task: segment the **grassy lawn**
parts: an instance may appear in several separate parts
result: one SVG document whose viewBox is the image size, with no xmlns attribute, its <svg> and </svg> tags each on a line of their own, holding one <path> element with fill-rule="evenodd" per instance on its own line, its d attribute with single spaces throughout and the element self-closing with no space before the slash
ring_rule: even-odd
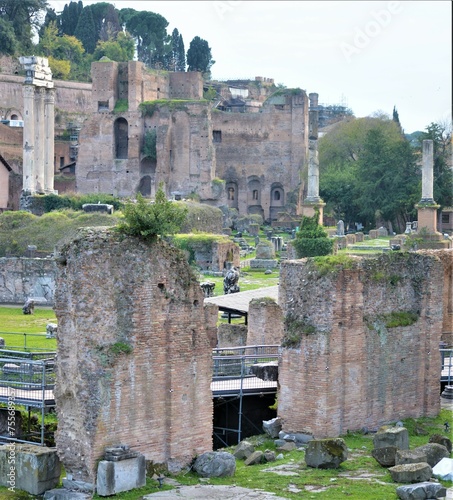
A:
<svg viewBox="0 0 453 500">
<path fill-rule="evenodd" d="M 21 307 L 0 306 L 0 335 L 5 341 L 5 348 L 15 350 L 17 349 L 22 350 L 26 347 L 27 351 L 36 349 L 53 351 L 56 350 L 56 339 L 46 339 L 46 323 L 57 323 L 54 311 L 50 308 L 43 308 L 35 307 L 34 315 L 24 315 Z"/>
</svg>

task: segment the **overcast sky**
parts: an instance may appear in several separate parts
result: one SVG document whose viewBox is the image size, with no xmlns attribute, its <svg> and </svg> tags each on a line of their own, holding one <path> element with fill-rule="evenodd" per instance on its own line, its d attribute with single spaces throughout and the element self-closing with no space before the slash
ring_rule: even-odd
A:
<svg viewBox="0 0 453 500">
<path fill-rule="evenodd" d="M 224 79 L 268 77 L 288 87 L 299 87 L 309 92 L 318 92 L 320 104 L 343 104 L 351 108 L 356 117 L 368 116 L 380 110 L 392 116 L 393 105 L 397 108 L 401 123 L 406 133 L 424 129 L 432 122 L 451 121 L 452 105 L 452 4 L 449 0 L 429 1 L 254 1 L 250 0 L 188 1 L 117 0 L 109 2 L 119 9 L 129 7 L 138 10 L 148 10 L 162 15 L 169 23 L 167 30 L 170 35 L 175 26 L 182 35 L 187 50 L 195 35 L 207 40 L 216 63 L 212 66 L 212 78 Z M 50 0 L 50 5 L 59 13 L 68 1 Z M 97 1 L 83 0 L 84 6 Z"/>
</svg>

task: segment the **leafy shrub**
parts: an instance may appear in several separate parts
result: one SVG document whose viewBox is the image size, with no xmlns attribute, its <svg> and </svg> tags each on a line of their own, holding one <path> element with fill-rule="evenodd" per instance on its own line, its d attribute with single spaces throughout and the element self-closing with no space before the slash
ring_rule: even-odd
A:
<svg viewBox="0 0 453 500">
<path fill-rule="evenodd" d="M 187 209 L 182 207 L 175 202 L 167 200 L 161 184 L 155 196 L 155 202 L 151 203 L 145 200 L 141 194 L 138 194 L 136 203 L 131 202 L 126 204 L 123 210 L 124 220 L 119 223 L 116 228 L 118 232 L 126 235 L 138 237 L 146 241 L 154 241 L 159 236 L 164 236 L 176 233 L 184 222 L 187 215 Z"/>
<path fill-rule="evenodd" d="M 334 241 L 328 237 L 327 233 L 322 226 L 318 224 L 319 214 L 316 210 L 314 216 L 310 217 L 303 216 L 299 230 L 293 243 L 298 258 L 320 256 L 332 254 Z"/>
</svg>

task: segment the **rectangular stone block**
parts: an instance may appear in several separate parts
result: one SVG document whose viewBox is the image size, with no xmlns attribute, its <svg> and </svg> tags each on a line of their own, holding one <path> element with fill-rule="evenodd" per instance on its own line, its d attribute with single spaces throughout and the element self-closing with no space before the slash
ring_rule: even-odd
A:
<svg viewBox="0 0 453 500">
<path fill-rule="evenodd" d="M 34 495 L 39 495 L 59 484 L 61 471 L 61 465 L 56 453 L 56 449 L 32 445 L 20 444 L 11 442 L 5 445 L 0 446 L 0 485 L 14 489 L 10 491 L 22 490 Z"/>
<path fill-rule="evenodd" d="M 98 466 L 96 487 L 98 496 L 108 496 L 127 491 L 144 486 L 146 482 L 146 465 L 144 455 L 138 457 L 115 462 L 103 460 L 99 462 Z"/>
</svg>

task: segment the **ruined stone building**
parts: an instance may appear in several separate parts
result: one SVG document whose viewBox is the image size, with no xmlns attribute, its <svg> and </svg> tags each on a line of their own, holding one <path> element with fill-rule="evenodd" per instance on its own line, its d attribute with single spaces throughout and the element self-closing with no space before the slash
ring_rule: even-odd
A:
<svg viewBox="0 0 453 500">
<path fill-rule="evenodd" d="M 143 63 L 132 61 L 125 63 L 102 61 L 92 64 L 92 84 L 55 81 L 55 137 L 71 136 L 76 141 L 67 141 L 66 151 L 56 142 L 54 161 L 56 173 L 75 172 L 74 189 L 81 193 L 107 193 L 122 197 L 133 196 L 137 193 L 152 197 L 162 181 L 168 197 L 193 197 L 214 206 L 226 206 L 237 209 L 241 215 L 259 214 L 266 220 L 275 220 L 279 213 L 299 211 L 305 169 L 308 159 L 308 124 L 309 100 L 305 91 L 298 89 L 277 89 L 272 79 L 257 77 L 251 81 L 204 82 L 200 73 L 150 70 Z M 15 75 L 2 75 L 0 79 L 0 112 L 4 118 L 23 119 L 22 77 L 16 67 Z M 203 98 L 204 92 L 210 93 L 210 100 Z M 61 187 L 56 181 L 55 187 L 58 191 Z"/>
</svg>

